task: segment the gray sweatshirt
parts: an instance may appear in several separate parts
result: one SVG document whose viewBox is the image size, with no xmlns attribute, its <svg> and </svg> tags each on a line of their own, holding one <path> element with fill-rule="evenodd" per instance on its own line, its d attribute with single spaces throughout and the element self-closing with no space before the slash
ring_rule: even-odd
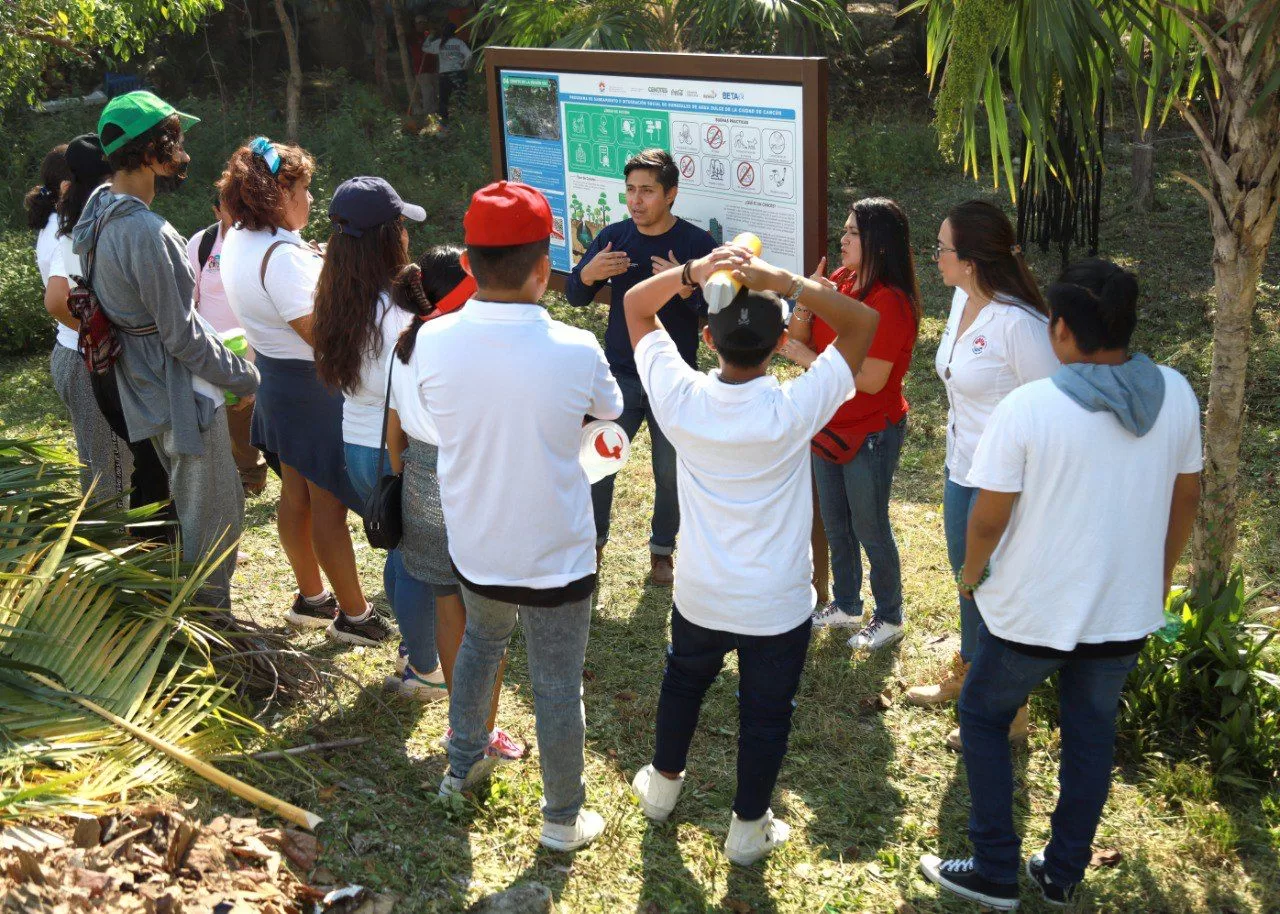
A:
<svg viewBox="0 0 1280 914">
<path fill-rule="evenodd" d="M 1062 366 L 1051 378 L 1056 387 L 1089 412 L 1111 412 L 1126 430 L 1138 437 L 1145 436 L 1154 425 L 1161 411 L 1165 395 L 1164 376 L 1157 365 L 1146 356 L 1139 353 L 1131 356 L 1125 363 L 1116 366 L 1088 363 L 1070 363 Z"/>
<path fill-rule="evenodd" d="M 99 236 L 91 284 L 108 318 L 118 327 L 139 329 L 155 325 L 158 332 L 141 336 L 120 333 L 121 353 L 114 369 L 130 439 L 137 442 L 172 428 L 178 453 L 194 455 L 203 454 L 202 431 L 208 428 L 219 405 L 193 392 L 192 375 L 242 397 L 254 394 L 259 383 L 256 367 L 229 351 L 214 334 L 208 333 L 195 318 L 193 299 L 194 277 L 182 238 L 174 228 L 135 197 L 115 194 L 106 186 L 91 197 L 73 231 L 73 248 L 86 267 L 96 217 L 112 207 Z"/>
</svg>

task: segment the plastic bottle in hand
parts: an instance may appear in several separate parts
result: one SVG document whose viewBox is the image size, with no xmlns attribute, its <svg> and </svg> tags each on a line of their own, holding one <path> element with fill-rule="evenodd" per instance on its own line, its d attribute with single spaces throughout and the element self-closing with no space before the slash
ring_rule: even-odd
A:
<svg viewBox="0 0 1280 914">
<path fill-rule="evenodd" d="M 234 328 L 219 335 L 222 342 L 232 353 L 243 358 L 247 354 L 249 347 L 244 331 L 239 328 Z M 238 403 L 240 398 L 236 395 L 228 391 L 224 391 L 225 404 L 229 406 Z"/>
<path fill-rule="evenodd" d="M 731 270 L 720 270 L 707 279 L 703 286 L 703 294 L 710 314 L 716 314 L 731 302 L 741 287 L 741 283 L 734 279 Z M 762 250 L 762 243 L 758 236 L 749 232 L 743 232 L 734 237 L 731 243 L 749 249 L 753 255 L 759 257 Z"/>
</svg>

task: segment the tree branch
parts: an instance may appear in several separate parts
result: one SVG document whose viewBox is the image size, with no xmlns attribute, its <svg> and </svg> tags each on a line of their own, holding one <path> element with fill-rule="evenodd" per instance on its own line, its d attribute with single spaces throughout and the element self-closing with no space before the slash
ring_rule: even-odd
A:
<svg viewBox="0 0 1280 914">
<path fill-rule="evenodd" d="M 14 34 L 19 38 L 37 41 L 55 46 L 75 54 L 85 60 L 93 61 L 93 55 L 77 46 L 73 41 L 46 33 L 33 31 L 22 28 L 14 29 Z"/>
<path fill-rule="evenodd" d="M 1229 225 L 1223 206 L 1204 185 L 1182 172 L 1176 170 L 1171 172 L 1172 176 L 1184 182 L 1193 188 L 1206 202 L 1210 209 L 1211 218 L 1224 226 Z"/>
</svg>

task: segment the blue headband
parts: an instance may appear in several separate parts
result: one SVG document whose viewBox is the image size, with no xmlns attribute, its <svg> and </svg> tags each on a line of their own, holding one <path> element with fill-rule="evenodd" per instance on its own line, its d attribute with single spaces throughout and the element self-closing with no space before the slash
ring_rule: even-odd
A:
<svg viewBox="0 0 1280 914">
<path fill-rule="evenodd" d="M 272 175 L 278 174 L 281 164 L 281 160 L 279 154 L 269 139 L 264 136 L 258 136 L 249 145 L 249 150 L 263 159 Z"/>
</svg>

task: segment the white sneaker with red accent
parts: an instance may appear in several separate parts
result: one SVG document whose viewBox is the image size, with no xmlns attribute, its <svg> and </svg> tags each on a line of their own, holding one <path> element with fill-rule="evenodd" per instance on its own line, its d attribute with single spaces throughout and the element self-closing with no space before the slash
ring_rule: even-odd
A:
<svg viewBox="0 0 1280 914">
<path fill-rule="evenodd" d="M 522 760 L 526 753 L 526 748 L 516 741 L 505 731 L 497 727 L 491 734 L 489 743 L 485 751 L 486 757 L 496 757 L 499 764 L 506 764 Z M 453 734 L 453 730 L 450 726 L 436 744 L 448 751 Z"/>
</svg>

